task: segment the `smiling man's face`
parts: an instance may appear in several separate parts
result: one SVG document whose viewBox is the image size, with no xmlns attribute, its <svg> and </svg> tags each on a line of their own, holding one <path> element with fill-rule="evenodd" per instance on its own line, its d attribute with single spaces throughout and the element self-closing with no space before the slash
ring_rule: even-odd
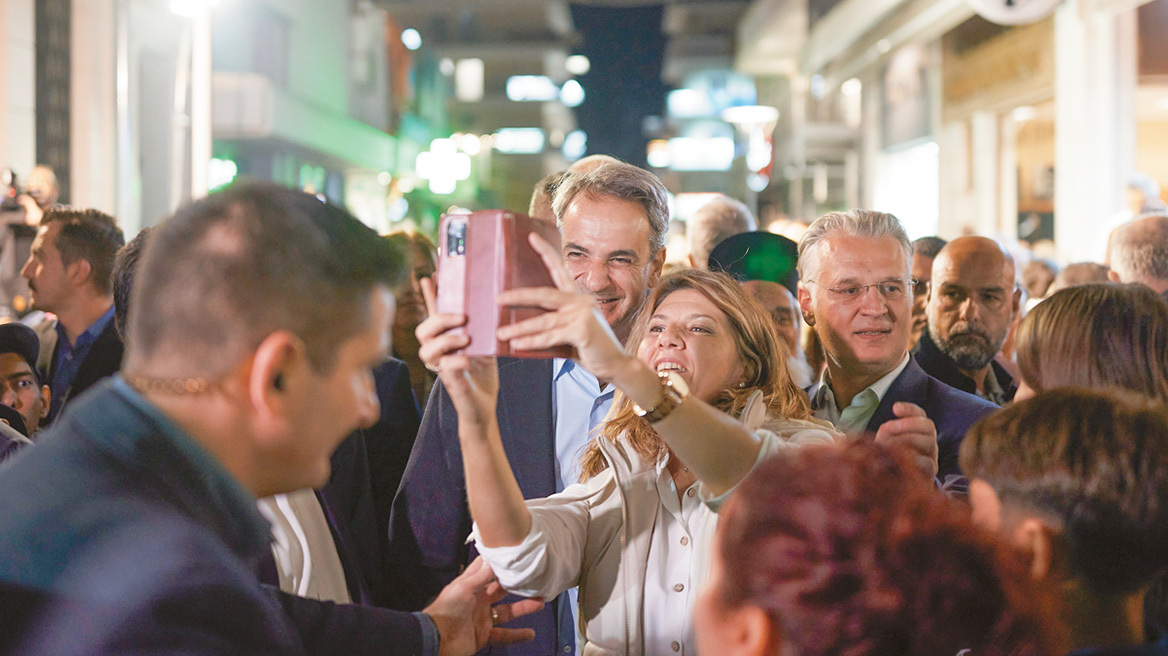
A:
<svg viewBox="0 0 1168 656">
<path fill-rule="evenodd" d="M 875 285 L 884 282 L 910 280 L 911 268 L 900 243 L 895 237 L 871 238 L 833 234 L 820 242 L 816 280 L 801 284 L 800 299 L 804 318 L 812 323 L 825 348 L 830 366 L 850 376 L 878 378 L 892 370 L 901 362 L 908 348 L 912 302 L 911 288 L 896 298 L 882 294 Z M 852 298 L 831 290 L 853 289 L 867 287 Z"/>
<path fill-rule="evenodd" d="M 636 203 L 609 196 L 583 193 L 576 197 L 564 212 L 561 222 L 561 239 L 564 262 L 580 289 L 593 297 L 618 338 L 624 342 L 643 305 L 649 289 L 660 279 L 665 254 L 664 247 L 653 254 L 650 242 L 650 224 L 644 208 Z"/>
</svg>

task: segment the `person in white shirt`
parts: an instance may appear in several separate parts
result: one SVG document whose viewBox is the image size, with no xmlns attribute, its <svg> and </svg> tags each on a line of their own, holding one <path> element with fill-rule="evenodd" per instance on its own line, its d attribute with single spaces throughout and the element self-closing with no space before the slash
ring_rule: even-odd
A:
<svg viewBox="0 0 1168 656">
<path fill-rule="evenodd" d="M 719 505 L 756 463 L 777 450 L 809 443 L 832 443 L 838 435 L 825 423 L 812 420 L 807 400 L 789 378 L 776 332 L 761 307 L 727 275 L 685 269 L 668 275 L 651 292 L 628 340 L 633 355 L 621 348 L 590 297 L 579 292 L 554 249 L 533 238 L 558 287 L 502 293 L 499 303 L 543 307 L 552 311 L 500 330 L 499 337 L 518 349 L 542 348 L 555 344 L 572 344 L 580 365 L 620 390 L 604 428 L 583 454 L 583 481 L 551 497 L 524 502 L 499 440 L 496 416 L 497 379 L 494 361 L 451 355 L 465 344 L 465 337 L 444 332 L 464 321 L 462 316 L 432 314 L 419 330 L 424 360 L 437 365 L 457 411 L 470 510 L 475 520 L 476 547 L 509 592 L 548 599 L 578 584 L 581 654 L 696 654 L 691 618 L 696 592 L 705 576 Z"/>
</svg>

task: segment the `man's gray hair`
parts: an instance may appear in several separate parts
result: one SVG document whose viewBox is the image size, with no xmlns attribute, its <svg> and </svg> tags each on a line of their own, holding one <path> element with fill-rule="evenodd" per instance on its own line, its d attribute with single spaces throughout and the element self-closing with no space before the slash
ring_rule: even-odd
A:
<svg viewBox="0 0 1168 656">
<path fill-rule="evenodd" d="M 1110 251 L 1111 268 L 1119 274 L 1123 282 L 1138 282 L 1148 280 L 1168 280 L 1168 212 L 1154 212 L 1140 215 L 1132 222 L 1121 227 L 1114 238 Z"/>
<path fill-rule="evenodd" d="M 818 272 L 819 244 L 825 239 L 836 234 L 873 239 L 892 237 L 898 241 L 904 254 L 907 270 L 912 270 L 913 246 L 899 220 L 890 213 L 859 209 L 853 209 L 845 212 L 830 212 L 816 219 L 804 233 L 799 242 L 797 266 L 802 281 L 814 280 Z"/>
<path fill-rule="evenodd" d="M 559 229 L 563 230 L 563 215 L 576 197 L 582 195 L 590 197 L 607 196 L 638 204 L 643 208 L 648 218 L 650 230 L 650 255 L 654 256 L 664 245 L 669 222 L 668 194 L 666 188 L 656 176 L 650 172 L 633 165 L 615 160 L 611 162 L 604 161 L 584 172 L 569 172 L 560 183 L 553 202 L 553 208 Z"/>
<path fill-rule="evenodd" d="M 756 230 L 757 222 L 750 210 L 741 202 L 723 195 L 719 195 L 696 211 L 688 220 L 686 230 L 691 258 L 695 267 L 706 268 L 710 254 L 715 247 L 723 241 L 735 235 Z"/>
</svg>

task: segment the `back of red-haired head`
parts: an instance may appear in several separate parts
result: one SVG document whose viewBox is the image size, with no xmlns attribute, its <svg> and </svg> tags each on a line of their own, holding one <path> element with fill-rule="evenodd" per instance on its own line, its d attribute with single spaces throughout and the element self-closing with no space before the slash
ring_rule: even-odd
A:
<svg viewBox="0 0 1168 656">
<path fill-rule="evenodd" d="M 968 522 L 968 513 L 922 482 L 905 455 L 864 441 L 840 447 L 815 447 L 783 454 L 761 464 L 741 485 L 722 516 L 718 549 L 724 564 L 720 595 L 726 607 L 750 605 L 766 611 L 778 636 L 775 643 L 791 645 L 799 656 L 953 656 L 969 648 L 976 656 L 1061 654 L 1052 630 L 1049 598 L 1038 593 L 1017 554 Z"/>
</svg>

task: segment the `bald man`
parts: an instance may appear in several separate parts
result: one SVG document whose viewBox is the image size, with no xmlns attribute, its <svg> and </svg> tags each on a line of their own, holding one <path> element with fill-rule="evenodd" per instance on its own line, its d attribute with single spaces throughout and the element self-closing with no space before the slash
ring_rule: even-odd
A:
<svg viewBox="0 0 1168 656">
<path fill-rule="evenodd" d="M 928 325 L 917 346 L 916 359 L 925 372 L 952 386 L 1001 405 L 1012 400 L 1016 389 L 1015 381 L 994 359 L 1006 339 L 1012 322 L 1019 310 L 1021 291 L 1015 286 L 1015 265 L 1011 256 L 994 241 L 983 237 L 961 237 L 950 242 L 938 253 L 934 262 L 926 309 Z"/>
<path fill-rule="evenodd" d="M 1112 236 L 1108 257 L 1111 268 L 1109 278 L 1116 282 L 1139 283 L 1149 287 L 1168 299 L 1168 213 L 1156 213 L 1138 218 L 1118 228 Z"/>
<path fill-rule="evenodd" d="M 686 222 L 686 233 L 689 249 L 689 265 L 698 269 L 708 269 L 709 255 L 718 244 L 735 235 L 757 230 L 757 221 L 745 204 L 720 194 L 696 211 Z"/>
<path fill-rule="evenodd" d="M 764 306 L 770 315 L 780 337 L 788 348 L 788 367 L 791 377 L 800 388 L 806 388 L 814 383 L 814 375 L 799 342 L 801 319 L 798 302 L 794 295 L 784 286 L 768 280 L 748 280 L 742 283 L 742 287 Z"/>
</svg>

